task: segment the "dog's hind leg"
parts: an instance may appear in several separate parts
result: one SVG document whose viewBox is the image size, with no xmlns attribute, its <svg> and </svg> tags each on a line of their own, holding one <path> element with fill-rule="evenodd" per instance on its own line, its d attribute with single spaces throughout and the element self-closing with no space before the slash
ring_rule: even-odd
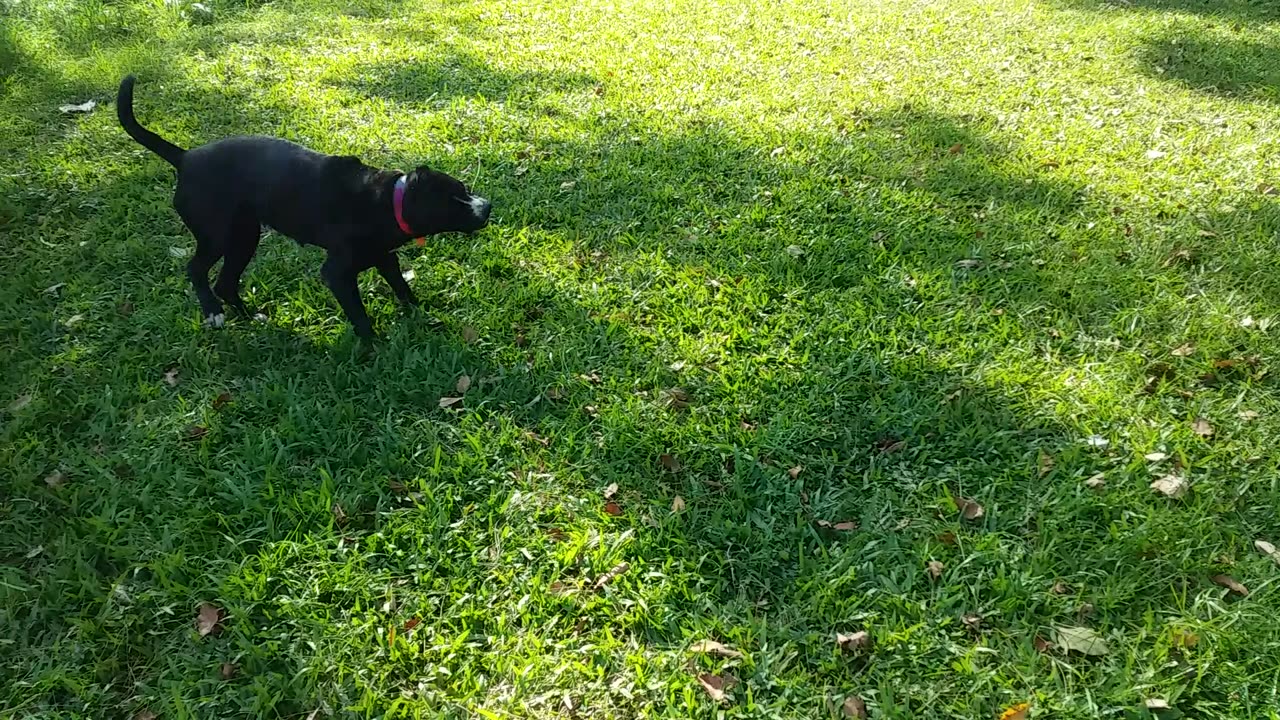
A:
<svg viewBox="0 0 1280 720">
<path fill-rule="evenodd" d="M 175 198 L 175 207 L 197 241 L 194 255 L 187 265 L 187 274 L 199 301 L 205 323 L 215 327 L 220 327 L 226 322 L 222 304 L 215 295 L 209 283 L 210 268 L 225 254 L 229 227 L 226 221 L 211 217 L 212 213 L 200 213 L 190 204 L 184 202 L 180 193 Z"/>
<path fill-rule="evenodd" d="M 252 315 L 240 296 L 240 282 L 242 274 L 254 256 L 261 238 L 261 226 L 253 215 L 243 214 L 236 219 L 227 240 L 223 262 L 214 289 L 217 295 L 235 312 L 246 317 Z"/>
</svg>

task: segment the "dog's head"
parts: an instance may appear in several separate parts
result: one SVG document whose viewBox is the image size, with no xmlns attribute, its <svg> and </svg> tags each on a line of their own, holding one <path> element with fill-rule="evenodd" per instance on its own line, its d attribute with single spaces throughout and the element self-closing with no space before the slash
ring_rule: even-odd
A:
<svg viewBox="0 0 1280 720">
<path fill-rule="evenodd" d="M 407 174 L 403 210 L 404 218 L 416 234 L 429 235 L 446 232 L 476 232 L 487 224 L 492 206 L 488 200 L 473 193 L 460 181 L 444 173 L 421 166 Z"/>
</svg>

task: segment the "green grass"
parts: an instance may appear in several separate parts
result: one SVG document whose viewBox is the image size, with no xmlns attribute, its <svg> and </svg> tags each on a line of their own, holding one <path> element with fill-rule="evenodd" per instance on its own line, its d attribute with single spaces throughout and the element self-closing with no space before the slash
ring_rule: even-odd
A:
<svg viewBox="0 0 1280 720">
<path fill-rule="evenodd" d="M 1009 0 L 780 2 L 213 0 L 211 20 L 158 0 L 5 0 L 0 34 L 0 716 L 27 718 L 554 718 L 827 718 L 858 694 L 874 718 L 990 718 L 1021 701 L 1039 718 L 1142 718 L 1152 697 L 1193 718 L 1280 718 L 1280 568 L 1251 544 L 1280 538 L 1280 402 L 1271 368 L 1280 358 L 1280 137 L 1280 12 L 1263 0 Z M 464 178 L 495 202 L 495 224 L 475 237 L 448 237 L 402 254 L 430 314 L 402 315 L 373 272 L 363 282 L 383 343 L 364 355 L 318 277 L 319 253 L 270 236 L 246 278 L 246 295 L 270 320 L 205 329 L 182 271 L 192 241 L 169 206 L 173 171 L 126 137 L 113 120 L 115 85 L 136 71 L 141 121 L 184 146 L 243 131 L 274 134 L 392 168 L 426 162 Z M 1093 628 L 1111 649 L 1099 658 L 1036 648 L 1061 625 Z M 1180 501 L 1157 496 L 1148 483 L 1181 467 L 1191 489 Z M 718 704 L 697 683 L 698 672 L 734 675 L 740 683 Z M 199 638 L 195 613 L 204 601 L 225 610 L 222 633 Z M 841 654 L 835 635 L 868 630 L 870 651 Z M 437 407 L 464 373 L 473 380 L 460 410 Z M 704 638 L 740 649 L 741 659 L 689 653 Z M 975 498 L 986 514 L 964 521 L 951 495 Z M 1211 580 L 1228 573 L 1252 592 L 1239 598 Z M 99 101 L 89 115 L 61 115 L 59 104 Z M 597 591 L 596 581 L 622 562 L 629 568 Z M 604 510 L 612 483 L 621 515 Z"/>
</svg>

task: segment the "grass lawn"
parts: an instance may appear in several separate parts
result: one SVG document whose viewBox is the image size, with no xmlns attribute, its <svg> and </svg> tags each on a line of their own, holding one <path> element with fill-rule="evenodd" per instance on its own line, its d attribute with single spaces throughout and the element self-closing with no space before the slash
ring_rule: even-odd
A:
<svg viewBox="0 0 1280 720">
<path fill-rule="evenodd" d="M 860 697 L 870 718 L 994 718 L 1024 702 L 1031 718 L 1280 718 L 1280 567 L 1254 541 L 1280 542 L 1280 400 L 1274 368 L 1280 356 L 1280 8 L 1263 0 L 816 0 L 422 0 L 211 0 L 206 10 L 155 0 L 0 0 L 0 716 L 19 718 L 817 718 L 857 716 Z M 126 137 L 114 119 L 114 88 L 125 73 L 137 72 L 141 122 L 186 147 L 234 133 L 270 133 L 391 168 L 425 162 L 463 178 L 495 203 L 494 225 L 473 237 L 448 236 L 401 253 L 427 311 L 404 315 L 374 272 L 361 285 L 383 342 L 364 354 L 318 276 L 320 252 L 269 236 L 246 276 L 245 297 L 269 318 L 205 329 L 182 269 L 194 244 L 170 206 L 173 170 Z M 91 99 L 90 113 L 58 110 Z"/>
</svg>

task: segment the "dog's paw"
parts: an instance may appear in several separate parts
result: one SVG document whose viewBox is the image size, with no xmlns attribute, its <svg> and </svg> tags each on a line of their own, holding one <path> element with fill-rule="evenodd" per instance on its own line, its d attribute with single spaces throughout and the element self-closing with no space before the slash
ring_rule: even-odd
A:
<svg viewBox="0 0 1280 720">
<path fill-rule="evenodd" d="M 204 322 L 205 325 L 216 328 L 222 328 L 225 323 L 225 313 L 218 313 L 216 314 L 211 314 L 206 316 Z"/>
</svg>

